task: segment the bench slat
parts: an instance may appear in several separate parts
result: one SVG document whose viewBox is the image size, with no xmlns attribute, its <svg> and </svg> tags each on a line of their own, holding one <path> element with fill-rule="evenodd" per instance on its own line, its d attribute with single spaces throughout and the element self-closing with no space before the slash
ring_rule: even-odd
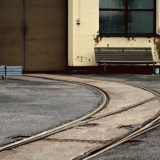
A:
<svg viewBox="0 0 160 160">
<path fill-rule="evenodd" d="M 111 58 L 115 59 L 120 58 L 125 58 L 125 57 L 130 59 L 133 58 L 149 58 L 147 59 L 151 58 L 152 60 L 152 57 L 150 56 L 127 56 L 121 55 L 123 56 L 116 55 L 118 56 L 111 56 L 104 55 L 100 56 L 96 56 L 96 58 Z"/>
<path fill-rule="evenodd" d="M 113 60 L 121 59 L 121 60 L 125 59 L 132 60 L 152 60 L 152 57 L 142 57 L 138 56 L 140 57 L 133 56 L 135 57 L 129 56 L 131 57 L 123 56 L 113 56 L 115 57 L 107 56 L 98 56 L 97 55 L 96 60 L 102 60 L 100 59 L 106 60 L 110 59 L 110 60 L 114 59 Z"/>
<path fill-rule="evenodd" d="M 100 64 L 100 65 L 104 65 L 104 71 L 106 71 L 106 66 L 107 62 L 109 64 L 153 64 L 153 73 L 154 71 L 154 65 L 158 62 L 153 61 L 152 53 L 152 49 L 147 47 L 148 48 L 137 48 L 117 47 L 113 48 L 115 47 L 108 48 L 102 47 L 96 47 L 95 50 L 95 56 L 96 62 Z"/>
<path fill-rule="evenodd" d="M 123 61 L 153 61 L 152 55 L 151 48 L 95 48 L 95 54 L 96 62 L 99 61 L 99 62 L 103 60 L 104 61 L 110 60 Z M 141 50 L 140 52 L 138 51 Z M 145 51 L 148 50 L 150 51 Z M 115 51 L 116 50 L 118 51 Z M 124 50 L 126 51 L 123 51 Z M 127 51 L 128 50 L 130 51 Z"/>
<path fill-rule="evenodd" d="M 142 60 L 143 59 L 152 60 L 152 58 L 148 57 L 132 57 L 134 58 L 130 57 L 115 57 L 117 58 L 113 57 L 98 57 L 95 59 L 104 59 L 102 60 L 106 59 L 105 60 L 111 59 L 115 60 L 114 59 L 118 60 L 116 59 L 123 59 L 121 60 L 125 59 L 132 60 L 133 59 L 138 60 L 138 59 Z"/>
<path fill-rule="evenodd" d="M 139 61 L 102 61 L 99 63 L 110 63 L 110 64 L 112 63 L 116 64 L 114 63 L 119 64 L 117 63 L 122 64 L 151 64 L 156 63 L 158 62 L 148 61 L 143 61 L 145 62 Z"/>
<path fill-rule="evenodd" d="M 132 54 L 136 54 L 136 55 L 140 54 L 138 55 L 142 54 L 147 55 L 152 54 L 152 52 L 145 52 L 147 51 L 139 52 L 130 51 L 126 52 L 128 51 L 123 52 L 117 51 L 107 51 L 109 52 L 105 51 L 101 51 L 103 52 L 95 52 L 95 54 L 125 54 L 127 55 Z"/>
<path fill-rule="evenodd" d="M 115 59 L 117 60 L 113 59 L 109 59 L 107 60 L 103 59 L 99 59 L 99 61 L 97 58 L 97 62 L 106 61 L 106 62 L 109 61 L 122 61 L 120 62 L 127 61 L 139 61 L 137 62 L 143 61 L 143 62 L 147 61 L 154 62 L 152 60 L 144 59 Z"/>
<path fill-rule="evenodd" d="M 151 51 L 151 48 L 133 48 L 129 47 L 131 48 L 125 47 L 112 47 L 108 48 L 104 47 L 95 47 L 95 50 L 107 50 L 105 51 L 110 50 L 110 51 L 113 50 L 121 50 L 119 51 L 126 50 L 132 50 L 137 51 L 140 50 L 138 51 L 146 50 Z"/>
<path fill-rule="evenodd" d="M 123 55 L 125 54 L 119 55 L 120 54 L 111 55 L 105 54 L 107 55 L 103 54 L 101 55 L 97 54 L 96 57 L 111 57 L 115 58 L 119 56 L 120 57 L 152 57 L 152 55 Z"/>
</svg>

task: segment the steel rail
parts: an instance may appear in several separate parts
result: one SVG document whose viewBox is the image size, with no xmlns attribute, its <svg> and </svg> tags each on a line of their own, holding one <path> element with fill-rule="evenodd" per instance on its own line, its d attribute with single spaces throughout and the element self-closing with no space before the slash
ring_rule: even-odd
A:
<svg viewBox="0 0 160 160">
<path fill-rule="evenodd" d="M 107 113 L 101 115 L 96 117 L 90 117 L 89 120 L 85 120 L 85 122 L 88 122 L 96 120 L 107 117 L 113 115 L 123 112 L 128 110 L 139 106 L 146 103 L 154 100 L 158 98 L 156 97 L 152 97 L 147 99 L 132 105 L 127 106 L 122 108 L 115 111 L 114 111 Z"/>
<path fill-rule="evenodd" d="M 7 150 L 18 147 L 22 145 L 23 145 L 39 140 L 54 134 L 67 130 L 72 128 L 82 121 L 83 121 L 89 118 L 90 117 L 91 117 L 102 110 L 107 107 L 110 101 L 110 96 L 100 88 L 99 88 L 95 86 L 79 82 L 74 82 L 68 81 L 66 82 L 72 83 L 84 85 L 88 86 L 96 90 L 102 94 L 103 96 L 103 101 L 98 108 L 93 111 L 93 112 L 78 119 L 71 122 L 67 123 L 63 125 L 47 131 L 41 133 L 22 140 L 20 140 L 16 142 L 6 145 L 2 147 L 0 147 L 0 152 L 6 150 Z M 63 80 L 58 80 L 61 81 L 65 81 Z"/>
<path fill-rule="evenodd" d="M 121 141 L 114 143 L 116 144 L 111 145 L 108 147 L 105 146 L 104 149 L 95 148 L 97 149 L 95 150 L 90 151 L 90 153 L 85 153 L 85 156 L 81 156 L 77 158 L 73 159 L 74 160 L 87 160 L 91 158 L 95 157 L 95 156 L 100 154 L 117 146 L 127 141 L 143 134 L 160 126 L 160 123 L 156 123 L 158 124 L 151 125 L 151 126 L 146 128 L 142 130 L 136 134 L 134 134 L 130 137 L 128 137 L 124 139 L 121 140 Z"/>
<path fill-rule="evenodd" d="M 91 117 L 102 110 L 97 111 L 96 113 L 91 115 L 87 117 L 84 117 L 84 119 L 82 119 L 74 123 L 70 123 L 60 127 L 56 128 L 52 130 L 47 131 L 37 135 L 33 136 L 29 138 L 25 138 L 24 140 L 21 140 L 17 142 L 10 144 L 0 148 L 0 152 L 1 151 L 14 148 L 26 144 L 42 139 L 46 137 L 57 133 L 62 132 L 66 130 L 70 129 L 74 127 L 78 127 L 80 125 L 85 124 L 89 122 L 103 118 L 109 116 L 117 114 L 133 108 L 138 107 L 138 106 L 153 100 L 157 98 L 156 97 L 152 97 L 150 98 L 145 100 L 129 106 L 123 108 L 119 110 L 113 111 L 115 112 L 110 112 L 97 117 Z"/>
<path fill-rule="evenodd" d="M 127 141 L 143 134 L 147 132 L 160 126 L 160 122 L 156 123 L 157 124 L 152 124 L 152 121 L 149 125 L 148 123 L 147 126 L 145 126 L 135 131 L 132 131 L 132 133 L 127 135 L 124 135 L 124 136 L 114 140 L 113 142 L 106 144 L 100 147 L 96 147 L 98 148 L 92 150 L 88 152 L 83 155 L 76 158 L 73 160 L 85 160 L 95 157 L 96 155 L 100 155 L 99 154 L 109 150 Z M 158 119 L 159 121 L 160 119 L 160 113 L 156 120 Z"/>
<path fill-rule="evenodd" d="M 150 127 L 141 127 L 141 131 L 140 128 L 137 128 L 129 132 L 125 135 L 121 135 L 123 136 L 117 138 L 111 142 L 110 142 L 106 144 L 101 147 L 98 147 L 79 156 L 79 157 L 72 159 L 75 160 L 80 160 L 87 159 L 93 157 L 98 154 L 105 151 L 106 147 L 108 147 L 108 149 L 108 150 L 123 143 L 128 140 L 138 136 L 159 126 L 160 126 L 160 122 L 154 125 L 152 125 L 151 124 L 160 119 L 160 113 L 158 113 L 158 117 L 155 119 L 157 120 L 150 119 L 152 120 L 148 120 L 141 126 L 144 126 L 146 124 L 151 125 Z M 154 97 L 153 97 L 138 103 L 132 106 L 125 107 L 119 110 L 115 111 L 111 113 L 105 114 L 98 117 L 88 117 L 90 118 L 89 120 L 85 120 L 79 124 L 84 124 L 84 123 L 92 121 L 98 119 L 108 116 L 109 116 L 122 112 L 135 107 L 143 104 L 155 99 L 158 99 L 160 102 L 160 95 L 157 93 L 149 89 L 148 88 L 133 84 L 129 83 L 120 82 L 116 81 L 113 82 L 115 82 L 128 85 L 134 87 L 142 89 L 147 91 L 150 92 L 156 96 Z M 68 82 L 72 82 L 74 81 L 70 81 Z M 109 148 L 110 145 L 111 148 Z M 114 81 L 109 81 L 112 82 Z M 42 76 L 41 78 L 43 78 Z M 155 115 L 157 116 L 157 114 Z M 116 145 L 115 143 L 116 141 Z M 112 144 L 112 148 L 111 146 Z M 124 139 L 125 138 L 127 139 Z"/>
<path fill-rule="evenodd" d="M 73 159 L 74 160 L 87 160 L 94 157 L 99 154 L 111 149 L 129 140 L 147 132 L 159 126 L 160 126 L 160 109 L 157 114 L 153 117 L 142 124 L 141 127 L 139 127 L 130 131 L 127 133 L 119 137 L 114 139 L 114 140 L 103 145 L 99 147 L 97 147 Z M 130 83 L 126 83 L 114 81 L 115 82 L 119 83 L 124 84 L 135 87 L 145 90 L 154 94 L 155 96 L 153 99 L 158 99 L 160 102 L 160 94 L 149 89 L 141 86 L 132 84 Z M 152 98 L 149 100 L 148 98 L 148 103 L 151 99 L 152 100 Z M 108 114 L 104 115 L 104 116 L 108 116 L 106 115 Z M 103 116 L 101 117 L 103 118 Z M 147 103 L 147 100 L 146 101 Z"/>
<path fill-rule="evenodd" d="M 80 84 L 89 86 L 101 92 L 108 98 L 108 101 L 104 104 L 103 102 L 103 108 L 102 105 L 100 110 L 100 108 L 96 110 L 92 113 L 79 119 L 56 128 L 42 133 L 25 139 L 8 145 L 0 148 L 0 152 L 1 151 L 14 148 L 22 145 L 36 141 L 51 135 L 67 130 L 92 121 L 116 114 L 123 112 L 138 106 L 156 99 L 159 99 L 159 94 L 146 88 L 137 85 L 133 85 L 128 83 L 121 83 L 146 90 L 154 94 L 155 96 L 137 103 L 123 108 L 109 113 L 107 113 L 97 117 L 91 117 L 102 110 L 109 104 L 110 100 L 110 98 L 108 94 L 101 89 L 92 85 L 87 84 L 79 82 L 69 81 L 66 80 L 67 82 Z M 98 154 L 114 147 L 132 138 L 133 137 L 135 137 L 141 134 L 146 132 L 147 131 L 151 129 L 149 128 L 155 128 L 155 127 L 160 125 L 159 122 L 155 124 L 152 124 L 159 120 L 159 116 L 158 118 L 157 117 L 153 119 L 153 118 L 147 121 L 142 125 L 143 127 L 138 128 L 131 131 L 126 134 L 121 136 L 110 142 L 104 145 L 93 149 L 94 150 L 89 151 L 82 155 L 81 155 L 73 160 L 80 160 L 93 157 L 96 154 Z M 149 122 L 151 126 L 146 126 L 149 125 Z M 47 79 L 51 79 L 49 78 L 44 78 Z M 61 81 L 65 81 L 63 80 L 58 80 Z"/>
<path fill-rule="evenodd" d="M 84 120 L 80 122 L 74 126 L 72 127 L 78 127 L 82 125 L 88 124 L 90 122 L 100 119 L 110 116 L 124 112 L 131 109 L 139 106 L 143 104 L 151 101 L 156 99 L 156 97 L 151 97 L 153 98 L 150 98 L 146 100 L 142 101 L 132 105 L 130 105 L 121 109 L 111 112 L 104 114 L 100 116 L 94 117 L 89 117 L 89 118 Z"/>
<path fill-rule="evenodd" d="M 142 127 L 137 128 L 117 138 L 112 141 L 105 144 L 99 147 L 97 147 L 87 152 L 82 155 L 80 155 L 80 156 L 73 159 L 74 160 L 86 160 L 94 157 L 99 154 L 109 150 L 127 141 L 136 137 L 153 129 L 159 126 L 160 126 L 160 122 L 154 124 L 154 122 L 158 121 L 159 119 L 160 121 L 160 112 L 159 110 L 158 114 L 157 114 L 151 119 L 147 121 L 142 124 Z"/>
</svg>

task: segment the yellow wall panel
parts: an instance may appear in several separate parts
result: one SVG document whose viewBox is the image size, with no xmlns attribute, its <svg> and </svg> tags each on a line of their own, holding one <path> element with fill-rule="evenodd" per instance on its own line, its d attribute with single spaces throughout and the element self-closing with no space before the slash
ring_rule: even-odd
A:
<svg viewBox="0 0 160 160">
<path fill-rule="evenodd" d="M 69 20 L 68 25 L 68 35 L 69 33 L 68 40 L 68 65 L 71 66 L 98 66 L 98 65 L 95 60 L 95 56 L 94 49 L 96 47 L 151 47 L 152 49 L 153 58 L 154 60 L 159 62 L 158 66 L 160 63 L 160 38 L 158 37 L 104 37 L 100 37 L 99 34 L 99 0 L 69 0 L 68 12 L 69 12 L 68 16 Z M 156 31 L 159 36 L 160 34 L 160 0 L 156 0 L 157 4 L 156 26 Z M 80 18 L 80 22 L 79 26 L 76 22 L 76 18 L 77 19 Z"/>
</svg>

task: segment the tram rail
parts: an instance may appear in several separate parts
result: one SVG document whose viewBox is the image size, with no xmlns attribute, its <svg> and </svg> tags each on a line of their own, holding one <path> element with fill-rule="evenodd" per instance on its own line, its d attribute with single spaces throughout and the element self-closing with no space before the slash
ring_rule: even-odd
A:
<svg viewBox="0 0 160 160">
<path fill-rule="evenodd" d="M 99 154 L 111 149 L 125 142 L 143 134 L 147 132 L 160 126 L 160 109 L 159 112 L 153 117 L 145 122 L 139 127 L 130 131 L 127 133 L 119 137 L 118 137 L 110 142 L 107 143 L 99 147 L 93 149 L 73 159 L 74 160 L 87 160 L 94 157 Z M 128 83 L 122 83 L 124 84 L 139 88 L 140 88 L 149 92 L 153 93 L 156 96 L 151 98 L 150 98 L 136 104 L 126 107 L 123 108 L 119 110 L 115 111 L 111 113 L 108 113 L 92 119 L 93 120 L 95 120 L 106 117 L 106 116 L 110 116 L 114 114 L 120 113 L 138 106 L 151 101 L 155 99 L 158 99 L 160 102 L 160 94 L 157 93 L 147 88 L 141 86 Z M 120 81 L 119 83 L 121 83 Z"/>
<path fill-rule="evenodd" d="M 13 148 L 14 148 L 30 143 L 44 138 L 57 133 L 62 132 L 64 131 L 72 128 L 79 124 L 85 120 L 91 117 L 102 110 L 109 104 L 110 100 L 110 99 L 109 95 L 100 88 L 87 84 L 82 83 L 78 82 L 73 82 L 71 83 L 75 83 L 83 85 L 86 85 L 91 87 L 100 92 L 103 96 L 103 101 L 100 106 L 91 113 L 81 118 L 76 120 L 63 125 L 47 131 L 41 133 L 28 138 L 26 138 L 22 140 L 20 140 L 16 142 L 6 145 L 2 147 L 0 147 L 0 152 L 5 150 L 9 150 Z"/>
<path fill-rule="evenodd" d="M 152 93 L 154 96 L 137 103 L 130 105 L 114 111 L 100 115 L 101 116 L 95 115 L 104 109 L 109 103 L 110 102 L 110 98 L 108 94 L 101 89 L 97 87 L 91 85 L 78 82 L 79 83 L 84 85 L 88 85 L 98 90 L 106 97 L 105 99 L 99 108 L 90 114 L 70 123 L 64 125 L 56 128 L 28 138 L 0 148 L 0 151 L 2 151 L 10 149 L 29 143 L 39 140 L 54 134 L 68 130 L 72 128 L 77 127 L 81 125 L 84 125 L 95 120 L 102 119 L 102 118 L 118 114 L 131 109 L 139 106 L 146 103 L 156 100 L 160 101 L 160 95 L 157 93 L 147 88 L 127 83 L 121 83 L 142 89 Z M 145 122 L 138 127 L 117 138 L 114 139 L 109 142 L 84 153 L 84 154 L 77 157 L 72 160 L 78 160 L 89 159 L 101 153 L 119 145 L 127 141 L 140 135 L 157 127 L 160 126 L 160 109 L 159 111 L 156 115 Z M 68 82 L 72 82 L 74 81 L 70 81 Z"/>
</svg>

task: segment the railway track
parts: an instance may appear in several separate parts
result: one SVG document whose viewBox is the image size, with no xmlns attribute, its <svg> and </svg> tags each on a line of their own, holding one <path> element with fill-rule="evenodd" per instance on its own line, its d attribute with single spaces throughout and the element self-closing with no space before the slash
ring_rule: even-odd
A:
<svg viewBox="0 0 160 160">
<path fill-rule="evenodd" d="M 103 102 L 99 108 L 92 113 L 82 118 L 72 122 L 56 128 L 31 137 L 30 138 L 26 138 L 22 140 L 17 142 L 0 148 L 0 151 L 2 151 L 10 149 L 29 143 L 42 139 L 51 135 L 69 130 L 73 128 L 85 125 L 97 120 L 103 119 L 104 117 L 108 117 L 114 115 L 119 114 L 126 111 L 140 106 L 143 104 L 156 100 L 160 101 L 160 95 L 157 93 L 153 91 L 143 87 L 126 83 L 128 85 L 142 89 L 152 93 L 154 96 L 137 103 L 130 105 L 114 111 L 100 115 L 97 114 L 104 109 L 109 103 L 110 102 L 110 98 L 108 94 L 99 88 L 94 86 L 91 87 L 93 87 L 97 90 L 99 90 L 103 95 L 105 97 Z M 159 126 L 160 126 L 160 110 L 156 115 L 145 122 L 139 126 L 133 129 L 127 133 L 104 144 L 91 150 L 84 153 L 84 154 L 77 157 L 72 160 L 78 160 L 89 159 L 101 153 L 119 145 L 133 138 L 142 134 Z M 90 85 L 88 84 L 80 83 L 84 85 Z M 70 82 L 74 82 L 72 81 L 70 80 Z"/>
<path fill-rule="evenodd" d="M 103 101 L 98 108 L 91 113 L 81 118 L 71 122 L 55 128 L 41 133 L 31 137 L 23 139 L 24 140 L 20 140 L 16 142 L 6 145 L 2 147 L 0 147 L 0 152 L 5 150 L 9 150 L 13 148 L 14 148 L 30 143 L 44 138 L 57 133 L 62 132 L 66 130 L 70 129 L 82 123 L 87 119 L 91 117 L 105 108 L 108 104 L 110 100 L 109 95 L 101 89 L 97 87 L 91 85 L 87 85 L 89 86 L 100 92 L 103 96 Z M 77 83 L 82 85 L 86 85 L 87 84 L 75 82 L 71 82 L 73 83 Z"/>
<path fill-rule="evenodd" d="M 79 156 L 73 159 L 74 160 L 87 160 L 94 157 L 99 154 L 111 149 L 125 142 L 130 140 L 147 132 L 160 126 L 160 109 L 159 112 L 153 117 L 145 122 L 140 126 L 134 129 L 126 134 L 123 135 L 115 139 L 110 142 L 103 145 L 87 152 L 82 155 Z M 92 120 L 88 120 L 88 122 L 91 122 L 93 120 L 95 120 L 103 118 L 107 116 L 109 116 L 120 113 L 133 108 L 136 107 L 137 107 L 143 104 L 151 101 L 155 99 L 158 99 L 160 103 L 160 95 L 157 93 L 147 88 L 136 85 L 131 84 L 129 83 L 125 83 L 125 84 L 139 88 L 140 88 L 149 92 L 153 93 L 156 96 L 151 98 L 150 98 L 136 104 L 126 107 L 123 108 L 119 110 L 115 111 L 114 112 L 105 114 L 98 117 L 93 118 Z"/>
<path fill-rule="evenodd" d="M 99 147 L 95 148 L 94 149 L 89 151 L 89 152 L 84 153 L 83 155 L 79 156 L 78 157 L 73 159 L 74 160 L 87 160 L 99 154 L 104 152 L 117 146 L 123 143 L 136 137 L 160 126 L 160 111 L 156 116 L 151 119 L 143 124 L 142 125 L 141 127 L 137 128 L 126 134 L 120 137 L 119 137 L 108 143 Z"/>
</svg>

